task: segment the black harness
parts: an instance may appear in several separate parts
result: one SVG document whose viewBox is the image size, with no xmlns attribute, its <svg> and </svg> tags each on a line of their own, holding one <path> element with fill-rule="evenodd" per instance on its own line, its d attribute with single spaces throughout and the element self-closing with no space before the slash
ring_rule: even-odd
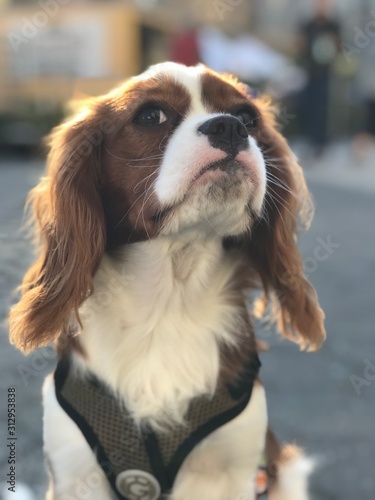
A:
<svg viewBox="0 0 375 500">
<path fill-rule="evenodd" d="M 177 474 L 182 464 L 194 447 L 211 433 L 237 416 L 245 409 L 251 397 L 254 381 L 260 369 L 259 357 L 254 353 L 240 379 L 236 383 L 222 386 L 217 389 L 213 397 L 203 396 L 196 398 L 191 402 L 183 425 L 176 425 L 167 430 L 156 431 L 146 427 L 139 429 L 121 400 L 102 382 L 92 375 L 83 377 L 76 374 L 69 355 L 59 361 L 54 375 L 57 400 L 61 406 L 77 425 L 88 442 L 118 499 L 133 500 L 156 500 L 171 492 Z"/>
</svg>

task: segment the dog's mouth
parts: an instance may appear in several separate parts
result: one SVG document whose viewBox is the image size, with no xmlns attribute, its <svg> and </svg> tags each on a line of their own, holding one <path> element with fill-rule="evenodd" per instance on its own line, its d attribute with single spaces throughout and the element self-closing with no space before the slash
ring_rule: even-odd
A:
<svg viewBox="0 0 375 500">
<path fill-rule="evenodd" d="M 239 173 L 245 173 L 245 166 L 241 163 L 235 159 L 228 156 L 228 157 L 208 164 L 196 173 L 192 180 L 193 182 L 202 177 L 209 172 L 213 172 L 217 171 L 217 172 L 226 174 L 229 176 L 235 176 Z"/>
<path fill-rule="evenodd" d="M 189 187 L 185 193 L 183 199 L 174 205 L 161 208 L 151 215 L 151 220 L 155 223 L 161 223 L 177 208 L 183 205 L 187 200 L 192 191 L 197 184 L 208 185 L 210 192 L 216 188 L 220 190 L 229 191 L 234 187 L 242 183 L 244 178 L 249 177 L 248 170 L 244 164 L 232 157 L 228 156 L 226 158 L 209 163 L 203 167 L 191 178 Z"/>
</svg>

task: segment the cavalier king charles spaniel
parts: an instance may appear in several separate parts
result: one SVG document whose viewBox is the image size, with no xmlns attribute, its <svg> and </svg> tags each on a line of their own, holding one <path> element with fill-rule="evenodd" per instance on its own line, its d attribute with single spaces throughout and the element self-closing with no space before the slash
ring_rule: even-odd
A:
<svg viewBox="0 0 375 500">
<path fill-rule="evenodd" d="M 259 484 L 259 464 L 265 459 L 271 500 L 306 500 L 310 463 L 300 450 L 292 446 L 281 447 L 267 426 L 266 394 L 258 376 L 259 364 L 251 314 L 272 314 L 283 336 L 312 351 L 324 341 L 324 316 L 313 287 L 305 277 L 296 239 L 298 227 L 309 223 L 313 209 L 302 171 L 276 125 L 275 110 L 263 99 L 253 98 L 247 87 L 229 75 L 220 75 L 201 65 L 194 67 L 165 63 L 154 66 L 106 95 L 87 101 L 82 109 L 51 133 L 47 174 L 29 196 L 40 244 L 40 255 L 24 277 L 21 300 L 11 309 L 11 341 L 26 352 L 54 342 L 59 356 L 57 368 L 44 384 L 44 431 L 45 453 L 52 481 L 47 497 L 52 499 L 203 500 L 255 500 Z M 251 291 L 263 291 L 256 299 Z"/>
</svg>

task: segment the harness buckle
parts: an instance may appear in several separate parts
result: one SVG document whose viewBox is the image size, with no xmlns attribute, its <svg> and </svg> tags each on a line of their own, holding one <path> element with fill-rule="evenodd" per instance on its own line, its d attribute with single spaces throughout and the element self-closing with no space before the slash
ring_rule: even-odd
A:
<svg viewBox="0 0 375 500">
<path fill-rule="evenodd" d="M 155 477 L 144 471 L 132 469 L 133 470 L 127 470 L 119 473 L 116 479 L 116 487 L 119 493 L 124 496 L 128 500 L 159 500 L 161 493 L 161 489 L 159 484 Z"/>
</svg>

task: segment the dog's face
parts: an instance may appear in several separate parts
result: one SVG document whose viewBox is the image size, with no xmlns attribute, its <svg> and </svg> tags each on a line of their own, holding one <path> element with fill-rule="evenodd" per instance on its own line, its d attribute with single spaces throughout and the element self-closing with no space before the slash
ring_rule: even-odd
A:
<svg viewBox="0 0 375 500">
<path fill-rule="evenodd" d="M 212 232 L 224 236 L 234 236 L 248 231 L 254 219 L 261 215 L 266 185 L 266 171 L 265 160 L 255 137 L 263 125 L 261 113 L 244 88 L 231 80 L 212 73 L 203 66 L 190 68 L 171 63 L 155 66 L 112 95 L 117 102 L 110 118 L 115 133 L 106 136 L 103 146 L 102 190 L 108 227 L 108 245 L 112 246 L 168 234 L 193 238 Z M 116 108 L 121 101 L 121 109 Z"/>
<path fill-rule="evenodd" d="M 24 296 L 11 312 L 11 337 L 22 349 L 29 349 L 49 342 L 67 328 L 70 319 L 93 290 L 93 279 L 104 253 L 130 243 L 168 237 L 193 242 L 200 236 L 222 238 L 224 251 L 236 249 L 236 255 L 246 264 L 244 274 L 258 277 L 266 293 L 273 292 L 279 303 L 279 326 L 284 335 L 304 345 L 318 346 L 324 337 L 323 316 L 313 288 L 303 275 L 303 263 L 296 244 L 297 220 L 307 221 L 310 200 L 301 169 L 285 140 L 277 130 L 273 111 L 264 101 L 252 99 L 245 86 L 230 77 L 219 75 L 202 66 L 191 68 L 166 62 L 156 66 L 108 94 L 88 102 L 84 110 L 56 129 L 51 138 L 48 174 L 33 191 L 30 199 L 42 243 L 41 257 L 29 270 L 24 280 Z"/>
</svg>

